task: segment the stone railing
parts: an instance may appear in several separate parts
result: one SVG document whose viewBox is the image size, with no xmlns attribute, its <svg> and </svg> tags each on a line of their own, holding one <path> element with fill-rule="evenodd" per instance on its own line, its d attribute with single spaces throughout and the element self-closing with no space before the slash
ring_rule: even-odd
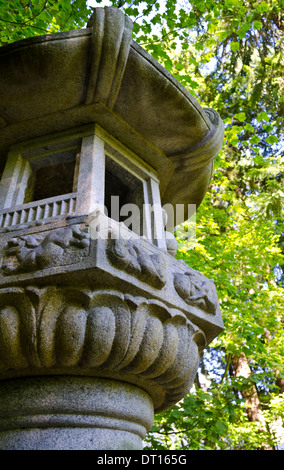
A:
<svg viewBox="0 0 284 470">
<path fill-rule="evenodd" d="M 0 211 L 0 229 L 12 227 L 17 225 L 26 224 L 36 221 L 41 221 L 59 216 L 62 216 L 70 213 L 74 213 L 76 208 L 76 197 L 77 193 L 70 193 L 68 194 L 62 195 L 17 206 Z"/>
</svg>

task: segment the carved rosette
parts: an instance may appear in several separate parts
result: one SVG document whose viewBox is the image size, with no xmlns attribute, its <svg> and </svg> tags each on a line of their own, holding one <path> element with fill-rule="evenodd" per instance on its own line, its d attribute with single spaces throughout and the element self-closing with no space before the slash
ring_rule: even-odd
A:
<svg viewBox="0 0 284 470">
<path fill-rule="evenodd" d="M 156 412 L 169 407 L 183 397 L 191 387 L 200 361 L 200 352 L 205 346 L 205 335 L 199 330 L 179 311 L 167 308 L 162 302 L 124 295 L 118 292 L 105 290 L 93 291 L 77 288 L 59 288 L 52 286 L 44 288 L 8 288 L 0 290 L 0 379 L 27 375 L 72 374 L 112 378 L 135 384 L 144 389 L 152 396 Z"/>
<path fill-rule="evenodd" d="M 112 239 L 110 237 L 107 249 L 107 254 L 108 258 L 113 265 L 125 272 L 130 273 L 147 284 L 151 285 L 160 290 L 166 283 L 166 277 L 167 273 L 165 256 L 162 252 L 151 254 L 142 247 L 140 245 L 138 241 L 132 239 L 126 240 L 122 238 Z"/>
<path fill-rule="evenodd" d="M 212 315 L 216 315 L 216 311 L 218 306 L 218 299 L 216 289 L 213 280 L 207 278 L 197 271 L 192 270 L 184 273 L 176 273 L 174 276 L 174 286 L 179 296 L 189 305 L 197 307 L 208 314 Z"/>
</svg>

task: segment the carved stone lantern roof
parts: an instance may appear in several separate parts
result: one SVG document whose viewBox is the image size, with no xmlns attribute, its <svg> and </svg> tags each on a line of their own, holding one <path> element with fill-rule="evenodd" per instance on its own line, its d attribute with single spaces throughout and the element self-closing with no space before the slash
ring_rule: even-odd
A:
<svg viewBox="0 0 284 470">
<path fill-rule="evenodd" d="M 162 203 L 199 205 L 205 194 L 211 177 L 213 160 L 221 147 L 223 139 L 223 124 L 217 112 L 211 109 L 203 109 L 184 87 L 153 58 L 132 39 L 132 23 L 120 10 L 113 8 L 97 8 L 85 29 L 30 38 L 0 48 L 0 172 L 4 168 L 7 152 L 12 145 L 42 136 L 76 128 L 95 122 L 154 168 L 158 174 Z"/>
</svg>

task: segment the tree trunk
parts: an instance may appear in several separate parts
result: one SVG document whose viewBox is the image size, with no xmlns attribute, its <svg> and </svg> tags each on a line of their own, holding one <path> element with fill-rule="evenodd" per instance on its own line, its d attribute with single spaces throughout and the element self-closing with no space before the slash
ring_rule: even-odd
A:
<svg viewBox="0 0 284 470">
<path fill-rule="evenodd" d="M 261 408 L 261 404 L 258 395 L 256 387 L 253 384 L 250 388 L 241 392 L 244 399 L 246 399 L 245 406 L 247 413 L 249 421 L 258 421 L 261 426 L 261 430 L 267 432 L 268 430 L 266 422 Z M 248 379 L 251 374 L 251 370 L 247 359 L 244 353 L 241 353 L 239 356 L 233 355 L 232 360 L 236 377 L 243 377 Z M 273 450 L 273 447 L 264 442 L 262 449 L 267 450 Z"/>
<path fill-rule="evenodd" d="M 276 382 L 280 389 L 280 393 L 284 393 L 284 378 L 282 378 L 278 376 L 279 372 L 280 371 L 276 371 Z"/>
<path fill-rule="evenodd" d="M 284 379 L 280 377 L 279 376 L 280 372 L 276 369 L 274 369 L 275 373 L 276 384 L 277 384 L 280 389 L 280 393 L 284 393 Z M 265 327 L 264 328 L 264 336 L 267 341 L 270 342 L 272 338 L 272 336 L 269 330 Z M 284 319 L 283 319 L 280 321 L 284 323 Z"/>
<path fill-rule="evenodd" d="M 280 416 L 275 421 L 270 424 L 270 429 L 272 433 L 276 436 L 279 442 L 283 442 L 284 435 L 284 431 L 283 422 Z M 280 390 L 280 394 L 284 392 L 284 379 L 280 375 L 280 371 L 275 368 L 274 370 L 275 374 L 275 379 L 276 383 Z M 268 343 L 272 340 L 272 336 L 269 330 L 265 327 L 264 328 L 264 336 Z M 280 322 L 284 323 L 284 318 L 282 318 Z"/>
</svg>

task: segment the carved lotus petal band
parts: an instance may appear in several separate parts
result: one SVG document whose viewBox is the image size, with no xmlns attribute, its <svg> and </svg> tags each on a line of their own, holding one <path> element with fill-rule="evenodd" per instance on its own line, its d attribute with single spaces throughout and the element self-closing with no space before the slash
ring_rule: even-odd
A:
<svg viewBox="0 0 284 470">
<path fill-rule="evenodd" d="M 91 292 L 87 290 L 76 288 L 58 288 L 51 286 L 41 289 L 31 287 L 25 288 L 9 288 L 0 290 L 0 375 L 2 379 L 22 375 L 71 374 L 75 373 L 126 380 L 143 388 L 153 396 L 156 411 L 169 406 L 182 398 L 192 385 L 200 359 L 199 350 L 204 347 L 205 341 L 203 333 L 187 320 L 181 311 L 168 309 L 162 302 L 124 295 L 118 292 L 104 290 Z"/>
</svg>

